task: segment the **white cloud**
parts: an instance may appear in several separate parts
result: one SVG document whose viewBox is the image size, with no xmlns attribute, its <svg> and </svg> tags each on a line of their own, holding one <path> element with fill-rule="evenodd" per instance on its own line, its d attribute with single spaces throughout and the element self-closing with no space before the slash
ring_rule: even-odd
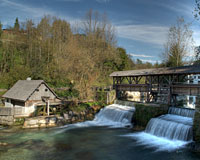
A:
<svg viewBox="0 0 200 160">
<path fill-rule="evenodd" d="M 116 26 L 117 32 L 118 32 L 118 36 L 122 38 L 126 38 L 132 40 L 134 40 L 146 43 L 155 44 L 159 46 L 159 47 L 164 45 L 163 44 L 166 42 L 167 35 L 169 28 L 165 26 L 149 25 L 144 24 L 140 25 L 126 25 Z"/>
<path fill-rule="evenodd" d="M 161 62 L 160 60 L 154 60 L 144 59 L 140 59 L 141 61 L 145 63 L 146 62 L 153 63 L 154 64 L 158 62 L 158 63 L 162 63 Z"/>
<path fill-rule="evenodd" d="M 46 14 L 55 15 L 55 12 L 52 11 L 48 9 L 41 8 L 31 7 L 27 5 L 20 3 L 15 2 L 10 0 L 0 0 L 3 2 L 0 5 L 3 5 L 10 8 L 17 10 L 21 12 L 24 12 L 28 14 L 31 14 L 32 17 L 40 17 Z"/>
<path fill-rule="evenodd" d="M 160 0 L 159 4 L 156 0 L 156 2 L 151 2 L 158 6 L 165 8 L 177 13 L 181 13 L 182 16 L 186 16 L 194 18 L 194 15 L 193 14 L 195 6 L 194 3 L 192 2 L 194 4 L 191 4 L 191 1 L 190 3 L 191 5 L 190 5 L 183 3 L 181 2 L 183 1 L 172 1 L 173 5 L 171 5 L 163 1 L 162 3 Z"/>
<path fill-rule="evenodd" d="M 30 18 L 37 22 L 39 22 L 41 18 L 45 15 L 57 16 L 60 18 L 64 19 L 69 22 L 72 26 L 78 26 L 76 25 L 82 21 L 79 19 L 64 15 L 57 15 L 59 14 L 55 12 L 48 8 L 44 8 L 34 7 L 17 2 L 16 2 L 9 0 L 0 0 L 0 7 L 8 7 L 10 8 L 10 12 L 9 16 L 14 15 L 15 18 L 17 14 L 17 17 L 20 17 L 20 20 L 25 20 L 28 18 Z M 13 23 L 13 20 L 8 21 L 7 19 L 6 21 L 2 21 L 5 26 L 8 26 Z M 61 1 L 81 1 L 79 0 L 58 0 Z M 23 16 L 20 16 L 21 15 Z"/>
<path fill-rule="evenodd" d="M 150 58 L 155 56 L 151 56 L 143 54 L 138 54 L 130 53 L 128 54 L 134 57 L 137 57 Z"/>
</svg>

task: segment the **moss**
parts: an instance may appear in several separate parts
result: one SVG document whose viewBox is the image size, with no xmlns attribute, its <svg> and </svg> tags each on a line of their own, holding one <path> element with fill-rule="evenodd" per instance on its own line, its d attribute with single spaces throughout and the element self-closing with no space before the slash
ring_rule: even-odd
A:
<svg viewBox="0 0 200 160">
<path fill-rule="evenodd" d="M 25 118 L 15 118 L 14 126 L 15 125 L 23 125 L 25 120 Z"/>
<path fill-rule="evenodd" d="M 73 106 L 75 105 L 70 105 L 68 109 L 74 112 L 78 112 L 79 113 L 83 111 L 86 111 L 89 106 L 89 105 L 83 103 L 78 105 Z"/>
<path fill-rule="evenodd" d="M 165 105 L 160 105 L 154 104 L 156 105 L 148 104 L 137 104 L 136 102 L 135 107 L 136 108 L 133 118 L 134 125 L 142 127 L 146 127 L 147 124 L 151 118 L 157 117 L 161 115 L 166 114 L 168 110 L 168 107 Z"/>
</svg>

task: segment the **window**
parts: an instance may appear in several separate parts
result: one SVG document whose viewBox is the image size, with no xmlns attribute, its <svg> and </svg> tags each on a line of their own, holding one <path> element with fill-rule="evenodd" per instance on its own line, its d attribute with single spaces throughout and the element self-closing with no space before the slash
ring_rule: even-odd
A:
<svg viewBox="0 0 200 160">
<path fill-rule="evenodd" d="M 48 90 L 46 87 L 45 91 L 47 92 Z"/>
<path fill-rule="evenodd" d="M 189 104 L 193 104 L 193 97 L 189 97 Z"/>
</svg>

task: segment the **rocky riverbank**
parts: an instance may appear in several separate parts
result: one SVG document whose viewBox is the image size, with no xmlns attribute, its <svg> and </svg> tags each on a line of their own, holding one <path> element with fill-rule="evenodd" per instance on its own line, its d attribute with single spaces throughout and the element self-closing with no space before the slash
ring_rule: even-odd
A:
<svg viewBox="0 0 200 160">
<path fill-rule="evenodd" d="M 25 120 L 22 128 L 43 128 L 59 126 L 63 125 L 68 124 L 79 122 L 82 122 L 88 120 L 93 120 L 95 116 L 95 114 L 103 107 L 99 106 L 94 106 L 90 107 L 85 108 L 85 110 L 78 111 L 76 109 L 75 111 L 71 109 L 72 110 L 65 111 L 63 114 L 63 116 L 54 115 L 50 116 L 42 116 L 25 118 Z"/>
</svg>

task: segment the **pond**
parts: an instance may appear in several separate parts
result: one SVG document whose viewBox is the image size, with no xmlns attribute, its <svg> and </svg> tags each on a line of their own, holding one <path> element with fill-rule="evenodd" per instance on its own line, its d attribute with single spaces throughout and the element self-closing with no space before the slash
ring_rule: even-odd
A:
<svg viewBox="0 0 200 160">
<path fill-rule="evenodd" d="M 148 145 L 148 141 L 155 141 L 163 144 L 168 146 L 168 142 L 161 142 L 157 139 L 144 134 L 143 132 L 135 133 L 130 129 L 124 128 L 114 128 L 99 126 L 82 127 L 75 125 L 70 125 L 60 128 L 23 130 L 21 129 L 13 129 L 15 128 L 7 129 L 5 128 L 0 130 L 0 142 L 6 142 L 8 146 L 0 146 L 0 160 L 70 160 L 140 160 L 174 160 L 178 159 L 183 160 L 200 160 L 200 155 L 190 152 L 189 149 L 181 147 L 172 150 L 166 149 L 161 150 L 157 149 L 163 147 L 159 145 Z M 141 141 L 141 137 L 143 137 L 143 141 Z"/>
</svg>

